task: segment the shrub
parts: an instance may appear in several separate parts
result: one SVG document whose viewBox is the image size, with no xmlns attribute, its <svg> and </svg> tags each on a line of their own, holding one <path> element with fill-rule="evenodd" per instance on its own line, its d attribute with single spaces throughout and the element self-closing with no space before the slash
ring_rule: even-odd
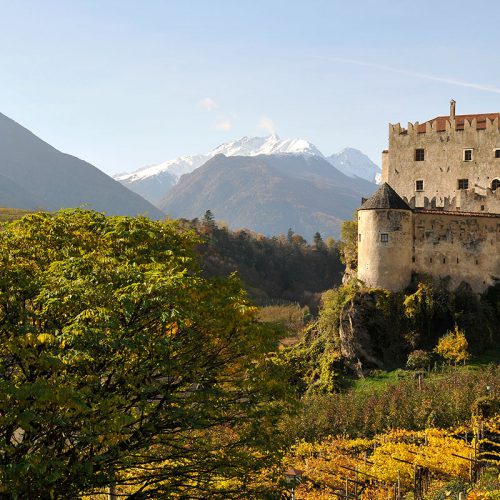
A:
<svg viewBox="0 0 500 500">
<path fill-rule="evenodd" d="M 456 325 L 454 331 L 451 331 L 439 339 L 438 344 L 435 349 L 438 354 L 446 360 L 451 363 L 457 364 L 462 362 L 465 363 L 470 357 L 468 350 L 468 343 L 463 331 L 460 330 Z"/>
<path fill-rule="evenodd" d="M 422 350 L 414 350 L 409 354 L 406 365 L 409 369 L 414 370 L 420 370 L 427 369 L 430 365 L 432 359 L 432 355 L 428 351 Z"/>
</svg>

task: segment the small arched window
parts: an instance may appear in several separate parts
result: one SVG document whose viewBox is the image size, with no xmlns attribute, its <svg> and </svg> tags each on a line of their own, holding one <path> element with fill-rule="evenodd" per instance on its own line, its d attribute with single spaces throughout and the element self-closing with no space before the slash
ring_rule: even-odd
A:
<svg viewBox="0 0 500 500">
<path fill-rule="evenodd" d="M 492 191 L 494 191 L 498 188 L 500 187 L 500 180 L 498 179 L 494 179 L 492 182 L 491 187 Z"/>
</svg>

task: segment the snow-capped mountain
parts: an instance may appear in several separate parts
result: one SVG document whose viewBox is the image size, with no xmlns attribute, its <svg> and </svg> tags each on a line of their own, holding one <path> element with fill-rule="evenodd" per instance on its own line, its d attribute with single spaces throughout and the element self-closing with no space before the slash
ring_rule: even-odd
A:
<svg viewBox="0 0 500 500">
<path fill-rule="evenodd" d="M 371 161 L 370 158 L 360 151 L 353 148 L 344 148 L 343 150 L 326 158 L 333 166 L 349 177 L 358 177 L 373 182 L 379 182 L 381 171 L 378 165 Z"/>
<path fill-rule="evenodd" d="M 188 156 L 183 156 L 154 165 L 141 168 L 131 173 L 118 174 L 113 178 L 158 206 L 159 201 L 179 180 L 182 175 L 191 173 L 212 158 L 221 154 L 227 157 L 238 156 L 278 155 L 283 156 L 290 155 L 313 156 L 325 159 L 325 157 L 318 148 L 308 141 L 303 139 L 292 139 L 282 140 L 274 134 L 267 137 L 246 137 L 220 145 L 208 153 Z M 351 177 L 357 176 L 373 182 L 372 167 L 378 168 L 369 158 L 359 151 L 349 148 L 338 154 L 343 155 L 336 165 L 330 159 L 338 155 L 334 155 L 326 159 L 344 173 Z M 368 168 L 364 176 L 362 166 L 363 158 Z M 349 159 L 352 154 L 353 160 Z"/>
</svg>

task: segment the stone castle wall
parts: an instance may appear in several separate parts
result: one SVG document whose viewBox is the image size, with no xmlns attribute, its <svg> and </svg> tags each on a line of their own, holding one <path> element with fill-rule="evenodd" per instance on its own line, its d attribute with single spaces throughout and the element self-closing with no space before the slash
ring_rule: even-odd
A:
<svg viewBox="0 0 500 500">
<path fill-rule="evenodd" d="M 441 278 L 451 277 L 450 287 L 455 288 L 463 281 L 468 283 L 474 291 L 481 292 L 495 283 L 495 278 L 500 280 L 500 216 L 477 215 L 463 215 L 447 212 L 428 213 L 416 211 L 413 215 L 414 240 L 412 269 L 415 273 L 426 274 Z"/>
<path fill-rule="evenodd" d="M 493 179 L 500 179 L 500 158 L 495 158 L 495 150 L 500 148 L 500 131 L 498 118 L 491 120 L 486 118 L 484 126 L 478 127 L 476 119 L 464 120 L 463 128 L 457 129 L 454 118 L 448 118 L 444 130 L 438 132 L 438 124 L 437 120 L 422 125 L 409 123 L 407 130 L 398 125 L 389 125 L 389 149 L 382 154 L 382 180 L 392 186 L 411 207 L 432 209 L 455 210 L 470 212 L 500 213 L 500 189 L 491 190 Z M 423 149 L 425 157 L 424 161 L 415 161 L 415 149 Z M 469 188 L 465 190 L 458 189 L 458 179 L 468 179 Z M 472 161 L 464 161 L 464 149 L 473 149 Z M 416 180 L 422 180 L 425 188 L 421 191 L 416 190 Z"/>
<path fill-rule="evenodd" d="M 474 291 L 481 292 L 500 278 L 500 216 L 491 214 L 465 214 L 439 211 L 379 209 L 381 210 L 359 210 L 358 215 L 358 278 L 368 286 L 384 288 L 395 291 L 405 288 L 410 282 L 413 273 L 430 275 L 437 278 L 449 278 L 451 288 L 457 287 L 462 281 L 468 282 Z M 387 235 L 387 242 L 382 241 L 382 234 Z"/>
<path fill-rule="evenodd" d="M 408 210 L 373 209 L 375 210 L 358 210 L 358 278 L 370 287 L 381 287 L 393 290 L 398 290 L 404 288 L 410 283 L 411 277 L 412 244 L 413 236 L 412 212 Z M 383 234 L 387 234 L 388 242 L 380 242 Z"/>
</svg>

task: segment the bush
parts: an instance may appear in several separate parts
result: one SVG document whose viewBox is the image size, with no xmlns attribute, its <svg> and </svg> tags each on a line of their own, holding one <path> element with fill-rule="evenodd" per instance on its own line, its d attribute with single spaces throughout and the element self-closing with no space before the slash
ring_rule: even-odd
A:
<svg viewBox="0 0 500 500">
<path fill-rule="evenodd" d="M 409 369 L 414 370 L 421 370 L 428 369 L 431 363 L 432 359 L 432 355 L 428 351 L 422 350 L 413 350 L 408 356 L 406 365 Z"/>
<path fill-rule="evenodd" d="M 449 362 L 456 364 L 463 362 L 464 364 L 471 357 L 468 351 L 468 343 L 463 331 L 460 330 L 456 325 L 454 331 L 451 331 L 439 339 L 438 343 L 435 349 L 436 353 Z"/>
</svg>

